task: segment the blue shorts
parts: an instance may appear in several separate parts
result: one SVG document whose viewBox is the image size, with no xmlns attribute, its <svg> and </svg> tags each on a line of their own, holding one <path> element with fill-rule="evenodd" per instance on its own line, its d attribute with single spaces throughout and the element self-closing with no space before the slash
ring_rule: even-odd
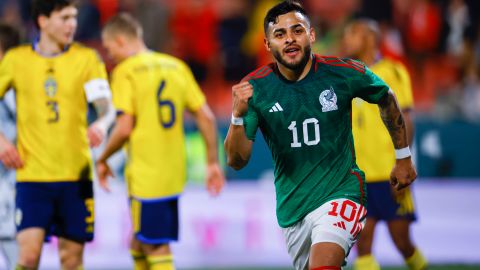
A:
<svg viewBox="0 0 480 270">
<path fill-rule="evenodd" d="M 94 212 L 93 189 L 92 181 L 88 180 L 83 180 L 72 182 L 17 182 L 16 187 L 17 191 L 16 196 L 16 218 L 17 232 L 27 228 L 37 227 L 45 229 L 46 239 L 53 235 L 82 243 L 93 240 L 94 222 Z"/>
<path fill-rule="evenodd" d="M 132 216 L 133 229 L 136 239 L 143 243 L 150 244 L 166 244 L 170 242 L 178 240 L 179 223 L 178 204 L 178 196 L 171 197 L 156 199 L 150 199 L 146 200 L 135 198 L 130 198 L 131 218 Z"/>
<path fill-rule="evenodd" d="M 402 197 L 395 198 L 390 183 L 386 180 L 381 182 L 367 183 L 367 196 L 368 200 L 367 211 L 367 218 L 374 218 L 378 220 L 382 220 L 389 221 L 399 219 L 405 219 L 415 221 L 416 217 L 412 193 L 410 188 L 406 188 L 401 196 Z"/>
</svg>

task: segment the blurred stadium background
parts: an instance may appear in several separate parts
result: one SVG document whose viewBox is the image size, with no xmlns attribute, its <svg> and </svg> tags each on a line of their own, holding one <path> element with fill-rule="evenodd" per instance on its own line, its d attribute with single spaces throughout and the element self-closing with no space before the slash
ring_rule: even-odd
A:
<svg viewBox="0 0 480 270">
<path fill-rule="evenodd" d="M 414 91 L 416 136 L 415 140 L 416 160 L 419 176 L 414 188 L 420 220 L 413 226 L 414 239 L 435 269 L 480 269 L 480 210 L 480 175 L 478 154 L 480 147 L 480 0 L 305 0 L 301 1 L 310 13 L 318 36 L 313 52 L 325 55 L 341 55 L 340 37 L 344 25 L 353 17 L 369 17 L 379 21 L 383 32 L 382 49 L 384 54 L 402 61 L 409 68 Z M 271 61 L 263 46 L 263 15 L 277 0 L 79 0 L 79 23 L 76 39 L 97 49 L 111 70 L 113 64 L 101 47 L 99 37 L 102 24 L 111 16 L 120 11 L 127 11 L 139 18 L 144 27 L 146 42 L 150 48 L 172 54 L 186 61 L 191 67 L 219 121 L 220 146 L 228 127 L 231 104 L 231 86 L 256 67 Z M 276 224 L 272 166 L 268 150 L 260 135 L 256 141 L 250 165 L 239 173 L 226 168 L 229 183 L 224 193 L 218 198 L 209 198 L 202 186 L 204 156 L 200 137 L 193 126 L 188 124 L 189 185 L 181 201 L 181 241 L 173 246 L 178 269 L 291 269 L 281 233 Z M 131 269 L 132 263 L 128 251 L 128 233 L 130 228 L 124 182 L 118 172 L 118 178 L 110 194 L 96 189 L 96 240 L 87 246 L 85 269 Z M 30 19 L 30 0 L 0 0 L 0 20 L 18 27 L 21 31 L 25 42 L 33 40 L 37 34 Z M 401 269 L 402 261 L 388 237 L 385 227 L 379 227 L 374 252 L 382 265 L 393 267 L 385 269 Z M 45 246 L 41 269 L 58 269 L 55 241 Z M 122 155 L 117 155 L 113 162 L 120 172 L 123 162 Z M 4 269 L 4 262 L 0 257 L 0 269 Z M 349 257 L 350 262 L 355 256 L 354 250 Z"/>
</svg>

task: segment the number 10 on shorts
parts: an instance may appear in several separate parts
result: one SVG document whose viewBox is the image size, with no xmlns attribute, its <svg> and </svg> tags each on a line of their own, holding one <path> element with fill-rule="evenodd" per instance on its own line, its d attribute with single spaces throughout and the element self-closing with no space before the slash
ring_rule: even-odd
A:
<svg viewBox="0 0 480 270">
<path fill-rule="evenodd" d="M 351 231 L 350 229 L 350 233 L 354 238 L 360 233 L 363 227 L 361 222 L 364 218 L 366 213 L 366 208 L 350 200 L 344 200 L 341 204 L 337 201 L 332 201 L 331 203 L 332 209 L 328 213 L 328 215 L 336 217 L 339 216 L 345 221 L 349 223 L 354 222 Z M 333 225 L 344 229 L 346 228 L 342 221 L 337 224 Z"/>
</svg>

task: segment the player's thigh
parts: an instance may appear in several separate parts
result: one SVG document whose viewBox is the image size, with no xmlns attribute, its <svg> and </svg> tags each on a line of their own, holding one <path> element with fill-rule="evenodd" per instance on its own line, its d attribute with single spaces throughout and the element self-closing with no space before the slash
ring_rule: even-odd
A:
<svg viewBox="0 0 480 270">
<path fill-rule="evenodd" d="M 165 245 L 173 241 L 178 241 L 179 226 L 178 197 L 170 197 L 168 198 L 148 199 L 144 200 L 136 198 L 131 198 L 130 200 L 131 214 L 133 226 L 134 237 L 143 244 L 155 246 L 161 245 Z"/>
<path fill-rule="evenodd" d="M 53 234 L 66 239 L 81 243 L 93 240 L 94 234 L 94 210 L 93 187 L 91 180 L 82 180 L 80 181 L 58 183 L 59 200 L 57 203 L 58 211 L 55 215 L 59 222 L 55 223 L 54 226 Z"/>
<path fill-rule="evenodd" d="M 318 243 L 334 243 L 343 249 L 343 257 L 345 258 L 349 253 L 351 248 L 356 241 L 365 224 L 366 209 L 361 205 L 351 200 L 341 198 L 329 201 L 309 214 L 306 218 L 312 225 L 312 232 L 311 237 L 313 246 Z"/>
<path fill-rule="evenodd" d="M 309 261 L 309 265 L 310 269 L 317 268 L 323 266 L 334 266 L 341 267 L 344 263 L 346 255 L 344 249 L 340 245 L 336 243 L 324 242 L 320 242 L 312 245 L 310 255 Z"/>
<path fill-rule="evenodd" d="M 45 230 L 41 228 L 37 228 L 33 227 L 34 228 L 27 228 L 22 230 L 17 233 L 16 239 L 19 246 L 19 261 L 22 263 L 27 263 L 24 265 L 31 265 L 30 263 L 33 261 L 38 261 L 34 264 L 38 263 L 42 249 L 45 236 Z"/>
</svg>

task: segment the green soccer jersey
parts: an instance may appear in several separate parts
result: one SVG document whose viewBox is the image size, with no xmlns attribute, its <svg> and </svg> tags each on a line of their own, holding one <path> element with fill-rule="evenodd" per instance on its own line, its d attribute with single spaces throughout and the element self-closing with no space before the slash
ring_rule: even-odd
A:
<svg viewBox="0 0 480 270">
<path fill-rule="evenodd" d="M 247 136 L 250 140 L 254 140 L 256 131 L 259 127 L 274 159 L 274 169 L 277 205 L 277 219 L 281 227 L 289 227 L 302 219 L 309 213 L 329 200 L 340 198 L 346 198 L 365 205 L 366 201 L 366 190 L 363 172 L 356 166 L 351 125 L 351 102 L 353 98 L 359 97 L 371 103 L 377 103 L 388 91 L 389 87 L 365 66 L 353 60 L 319 56 L 314 55 L 311 69 L 305 78 L 296 82 L 290 82 L 281 77 L 274 63 L 263 67 L 248 75 L 244 80 L 248 80 L 253 85 L 254 93 L 249 102 L 248 112 L 244 118 L 244 124 Z"/>
</svg>

